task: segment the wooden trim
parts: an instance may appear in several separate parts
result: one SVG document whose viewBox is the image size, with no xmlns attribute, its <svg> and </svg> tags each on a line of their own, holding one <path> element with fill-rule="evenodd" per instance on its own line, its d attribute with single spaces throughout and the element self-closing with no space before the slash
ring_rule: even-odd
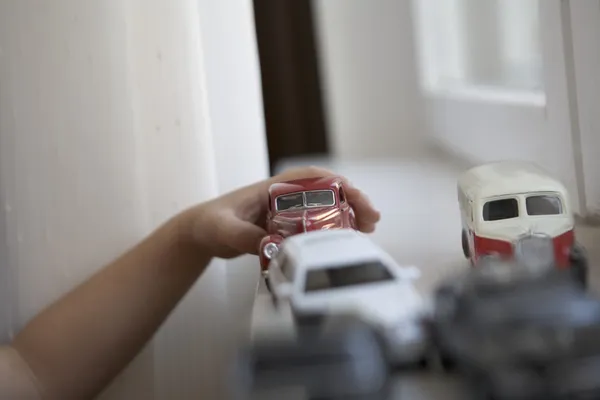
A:
<svg viewBox="0 0 600 400">
<path fill-rule="evenodd" d="M 311 0 L 254 0 L 255 19 L 261 69 L 267 138 L 271 169 L 281 159 L 299 156 L 329 153 L 319 71 L 318 67 L 312 7 Z"/>
</svg>

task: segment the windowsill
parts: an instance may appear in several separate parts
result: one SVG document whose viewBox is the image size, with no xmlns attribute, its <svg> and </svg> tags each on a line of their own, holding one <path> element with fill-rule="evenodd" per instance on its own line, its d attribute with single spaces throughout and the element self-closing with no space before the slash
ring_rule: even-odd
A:
<svg viewBox="0 0 600 400">
<path fill-rule="evenodd" d="M 444 98 L 452 100 L 490 103 L 497 104 L 515 105 L 535 107 L 545 107 L 546 103 L 546 97 L 543 91 L 530 90 L 508 89 L 499 87 L 479 85 L 463 85 L 435 84 L 424 88 L 424 93 L 427 97 L 440 98 Z"/>
</svg>

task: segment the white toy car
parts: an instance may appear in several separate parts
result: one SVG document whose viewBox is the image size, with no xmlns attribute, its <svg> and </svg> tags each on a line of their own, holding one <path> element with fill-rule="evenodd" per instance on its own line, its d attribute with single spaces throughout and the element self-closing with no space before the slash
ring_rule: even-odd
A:
<svg viewBox="0 0 600 400">
<path fill-rule="evenodd" d="M 570 269 L 575 280 L 585 286 L 587 281 L 587 261 L 584 250 L 575 240 L 574 221 L 568 194 L 564 186 L 535 164 L 521 161 L 502 161 L 474 167 L 461 175 L 458 180 L 458 197 L 462 221 L 462 246 L 465 257 L 469 259 L 473 265 L 477 265 L 480 259 L 489 256 L 512 259 L 515 253 L 530 260 L 536 259 L 540 262 L 555 264 L 559 269 Z"/>
<path fill-rule="evenodd" d="M 319 323 L 325 316 L 335 314 L 353 314 L 366 321 L 378 330 L 385 340 L 388 355 L 395 364 L 409 364 L 426 362 L 429 351 L 429 336 L 425 325 L 428 309 L 425 301 L 413 285 L 415 279 L 420 278 L 420 271 L 414 267 L 400 267 L 392 257 L 371 241 L 365 234 L 349 229 L 317 231 L 291 237 L 284 242 L 277 256 L 271 261 L 269 276 L 274 296 L 278 304 L 285 303 L 289 305 L 299 328 L 306 324 Z"/>
</svg>

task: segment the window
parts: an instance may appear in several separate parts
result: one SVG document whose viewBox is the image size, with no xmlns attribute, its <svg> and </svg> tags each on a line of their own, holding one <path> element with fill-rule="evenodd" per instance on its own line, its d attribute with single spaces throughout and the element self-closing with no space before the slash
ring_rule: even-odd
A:
<svg viewBox="0 0 600 400">
<path fill-rule="evenodd" d="M 279 211 L 284 211 L 286 210 L 302 208 L 304 205 L 303 193 L 294 193 L 296 194 L 291 194 L 277 197 L 276 202 L 276 209 Z"/>
<path fill-rule="evenodd" d="M 340 203 L 345 203 L 346 200 L 344 190 L 342 186 L 341 185 L 339 189 Z"/>
<path fill-rule="evenodd" d="M 484 221 L 495 221 L 509 219 L 519 217 L 518 203 L 517 199 L 513 198 L 509 198 L 507 199 L 494 200 L 486 202 L 483 208 L 483 217 Z"/>
<path fill-rule="evenodd" d="M 335 197 L 333 191 L 329 190 L 323 191 L 313 191 L 305 192 L 306 202 L 306 206 L 309 207 L 332 206 L 335 204 Z"/>
<path fill-rule="evenodd" d="M 300 209 L 304 207 L 316 207 L 331 206 L 335 205 L 335 196 L 332 190 L 318 190 L 316 191 L 312 191 L 283 195 L 276 198 L 276 207 L 277 211 L 283 211 L 296 209 Z"/>
<path fill-rule="evenodd" d="M 379 261 L 370 261 L 351 265 L 339 267 L 313 269 L 307 272 L 304 290 L 307 292 L 313 292 L 326 290 L 350 286 L 368 284 L 394 280 L 394 278 L 386 266 Z"/>
<path fill-rule="evenodd" d="M 562 214 L 562 205 L 561 201 L 558 196 L 552 195 L 537 195 L 535 196 L 530 196 L 526 198 L 526 204 L 527 214 L 531 216 L 542 215 L 555 215 Z"/>
<path fill-rule="evenodd" d="M 539 0 L 416 0 L 420 32 L 420 43 L 422 66 L 425 70 L 425 85 L 432 87 L 493 87 L 506 89 L 534 91 L 543 90 L 542 57 Z"/>
<path fill-rule="evenodd" d="M 571 73 L 579 76 L 579 68 L 572 72 L 571 30 L 585 25 L 585 32 L 596 32 L 589 25 L 571 21 L 566 10 L 574 4 L 589 3 L 585 1 L 505 0 L 412 0 L 414 10 L 416 49 L 419 56 L 419 68 L 426 120 L 430 128 L 432 138 L 447 150 L 482 163 L 506 159 L 522 159 L 534 162 L 566 182 L 572 182 L 568 190 L 577 196 L 575 183 L 581 179 L 576 176 L 572 158 L 563 155 L 578 150 L 572 147 L 572 125 L 566 125 L 564 121 L 572 121 L 581 111 L 572 100 L 576 89 Z M 582 57 L 591 65 L 597 46 Z M 591 43 L 597 41 L 594 36 L 584 41 Z"/>
</svg>

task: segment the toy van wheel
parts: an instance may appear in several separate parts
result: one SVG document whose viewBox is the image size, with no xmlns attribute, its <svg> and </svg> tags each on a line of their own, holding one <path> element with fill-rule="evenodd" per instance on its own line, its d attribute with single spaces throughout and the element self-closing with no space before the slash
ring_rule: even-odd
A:
<svg viewBox="0 0 600 400">
<path fill-rule="evenodd" d="M 570 264 L 571 264 L 570 268 L 572 276 L 576 283 L 580 284 L 583 288 L 587 288 L 588 284 L 588 262 L 587 255 L 585 251 L 581 245 L 575 244 L 573 247 L 569 256 Z"/>
<path fill-rule="evenodd" d="M 466 232 L 463 229 L 461 236 L 462 247 L 463 253 L 466 259 L 469 259 L 470 257 L 470 253 L 468 240 Z"/>
</svg>

